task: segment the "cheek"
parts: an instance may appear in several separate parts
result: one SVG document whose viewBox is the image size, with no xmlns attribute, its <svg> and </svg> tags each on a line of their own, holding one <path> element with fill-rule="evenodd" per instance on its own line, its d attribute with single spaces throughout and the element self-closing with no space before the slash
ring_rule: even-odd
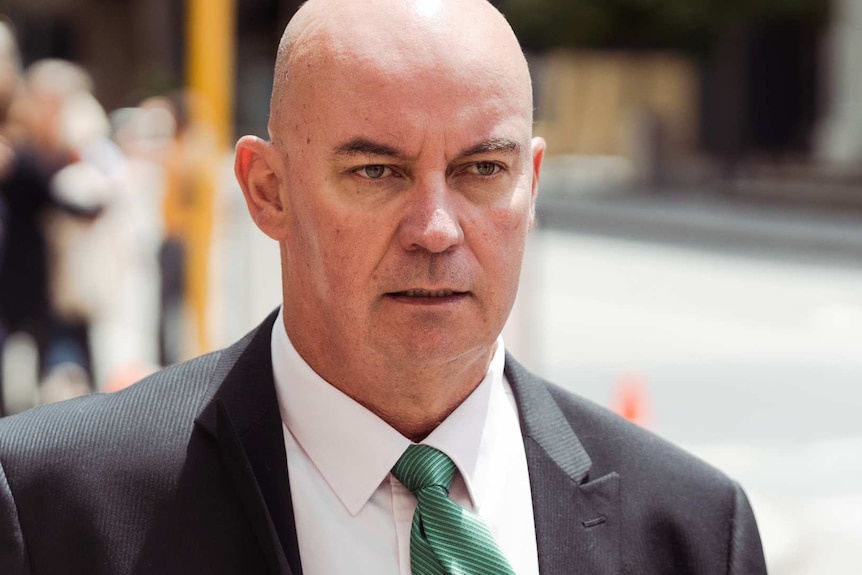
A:
<svg viewBox="0 0 862 575">
<path fill-rule="evenodd" d="M 337 211 L 320 212 L 315 222 L 310 224 L 311 232 L 315 234 L 315 243 L 319 260 L 315 262 L 327 285 L 327 291 L 332 297 L 345 298 L 356 300 L 361 297 L 363 290 L 367 291 L 373 281 L 377 263 L 382 255 L 381 244 L 378 227 L 372 222 L 354 215 L 350 215 Z"/>
<path fill-rule="evenodd" d="M 289 231 L 284 241 L 285 267 L 289 291 L 318 302 L 325 300 L 331 295 L 333 278 L 330 277 L 333 258 L 340 256 L 332 247 L 337 243 L 332 237 L 336 232 L 320 206 L 305 197 L 294 196 L 288 207 Z"/>
<path fill-rule="evenodd" d="M 519 245 L 525 241 L 525 237 L 530 228 L 532 208 L 531 195 L 522 189 L 520 189 L 510 196 L 508 203 L 497 206 L 481 215 L 480 225 L 484 227 L 488 236 L 493 236 L 498 248 L 502 250 Z"/>
<path fill-rule="evenodd" d="M 471 221 L 466 223 L 469 237 L 469 228 L 474 230 L 471 248 L 490 282 L 494 284 L 494 289 L 499 289 L 517 282 L 527 234 L 529 230 L 529 206 L 514 206 L 484 211 Z"/>
<path fill-rule="evenodd" d="M 488 220 L 490 225 L 489 240 L 492 245 L 488 248 L 494 252 L 496 259 L 495 265 L 502 282 L 517 283 L 526 242 L 527 235 L 531 228 L 531 195 L 526 192 L 520 191 L 514 195 L 509 205 L 495 211 Z"/>
</svg>

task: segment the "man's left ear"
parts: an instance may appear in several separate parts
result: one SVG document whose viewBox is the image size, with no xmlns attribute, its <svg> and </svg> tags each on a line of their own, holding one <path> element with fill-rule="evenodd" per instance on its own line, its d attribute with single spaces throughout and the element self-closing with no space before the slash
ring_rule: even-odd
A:
<svg viewBox="0 0 862 575">
<path fill-rule="evenodd" d="M 536 137 L 531 140 L 532 173 L 531 196 L 531 208 L 530 227 L 532 228 L 535 222 L 535 211 L 541 168 L 546 148 L 546 143 L 544 139 L 540 137 Z"/>
</svg>

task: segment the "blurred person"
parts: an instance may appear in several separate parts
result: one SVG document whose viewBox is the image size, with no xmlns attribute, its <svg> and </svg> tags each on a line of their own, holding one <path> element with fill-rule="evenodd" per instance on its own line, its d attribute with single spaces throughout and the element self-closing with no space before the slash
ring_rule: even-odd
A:
<svg viewBox="0 0 862 575">
<path fill-rule="evenodd" d="M 162 363 L 168 365 L 209 350 L 207 318 L 207 285 L 215 203 L 215 165 L 220 160 L 214 136 L 208 128 L 192 123 L 190 117 L 193 107 L 204 105 L 187 93 L 175 93 L 166 101 L 149 102 L 160 105 L 173 115 L 175 128 L 173 140 L 163 162 L 166 180 L 163 207 L 165 235 L 159 257 L 162 274 L 162 303 L 160 329 Z"/>
<path fill-rule="evenodd" d="M 8 117 L 14 95 L 18 89 L 21 81 L 20 58 L 14 34 L 10 25 L 0 13 L 0 183 L 12 172 L 15 157 L 12 145 L 8 138 Z M 3 253 L 3 232 L 6 225 L 5 216 L 6 211 L 2 195 L 0 195 L 0 261 L 2 261 Z M 2 393 L 0 393 L 0 414 L 2 414 Z"/>
<path fill-rule="evenodd" d="M 110 133 L 108 120 L 101 106 L 87 90 L 64 95 L 56 122 L 62 148 L 68 151 L 71 160 L 50 177 L 51 198 L 64 207 L 54 206 L 43 215 L 41 222 L 47 245 L 49 304 L 56 323 L 54 338 L 47 360 L 48 370 L 40 389 L 41 402 L 46 403 L 67 394 L 88 392 L 93 383 L 93 359 L 96 351 L 91 344 L 91 329 L 117 288 L 117 272 L 123 244 L 123 236 L 99 233 L 107 218 L 106 212 L 117 200 L 118 188 L 111 173 L 120 159 L 108 140 Z M 75 391 L 52 393 L 52 388 L 65 385 Z"/>
<path fill-rule="evenodd" d="M 269 128 L 271 142 L 246 135 L 237 145 L 235 169 L 253 220 L 280 246 L 284 304 L 233 347 L 175 366 L 114 395 L 95 395 L 0 420 L 0 570 L 4 573 L 337 573 L 764 574 L 765 567 L 754 517 L 741 488 L 723 474 L 618 416 L 533 375 L 507 354 L 500 333 L 513 304 L 528 231 L 532 226 L 544 141 L 532 136 L 532 102 L 529 72 L 517 41 L 504 18 L 486 0 L 309 0 L 288 24 L 277 55 Z"/>
<path fill-rule="evenodd" d="M 0 14 L 0 182 L 4 181 L 12 171 L 15 157 L 11 143 L 7 138 L 7 118 L 13 97 L 20 84 L 20 58 L 15 38 L 9 23 Z M 0 194 L 0 268 L 2 268 L 5 244 L 5 231 L 8 225 L 6 204 L 2 194 Z M 5 409 L 2 376 L 2 361 L 0 361 L 0 418 L 4 415 Z M 5 328 L 1 317 L 0 320 L 0 353 L 2 353 L 2 343 L 5 339 Z"/>
<path fill-rule="evenodd" d="M 14 33 L 10 23 L 0 13 L 0 128 L 5 126 L 10 105 L 15 91 L 20 81 L 20 56 Z"/>
<path fill-rule="evenodd" d="M 155 370 L 159 362 L 158 333 L 160 278 L 158 255 L 163 236 L 161 207 L 166 178 L 162 165 L 170 149 L 174 131 L 173 117 L 164 107 L 163 98 L 145 100 L 139 107 L 120 110 L 112 114 L 115 146 L 106 140 L 100 143 L 102 160 L 92 159 L 103 175 L 111 181 L 112 195 L 94 228 L 91 239 L 94 250 L 101 255 L 96 258 L 102 274 L 94 274 L 93 292 L 97 293 L 98 308 L 93 315 L 91 326 L 94 372 L 101 388 L 115 390 L 126 386 Z"/>
<path fill-rule="evenodd" d="M 92 216 L 85 218 L 79 213 L 51 207 L 40 219 L 47 247 L 49 305 L 58 327 L 47 361 L 49 370 L 43 377 L 43 384 L 40 388 L 41 402 L 45 403 L 63 395 L 63 391 L 53 392 L 54 388 L 74 384 L 80 394 L 89 391 L 93 372 L 93 348 L 91 344 L 91 326 L 104 304 L 105 294 L 115 280 L 116 258 L 110 257 L 122 238 L 100 238 L 97 230 L 104 217 L 105 208 L 113 201 L 116 192 L 112 181 L 102 170 L 80 156 L 91 141 L 103 138 L 107 135 L 107 121 L 100 106 L 91 95 L 83 94 L 68 98 L 57 120 L 63 144 L 71 154 L 70 161 L 50 177 L 51 197 Z"/>
<path fill-rule="evenodd" d="M 162 221 L 161 229 L 163 236 L 158 256 L 161 281 L 159 320 L 159 357 L 162 364 L 169 365 L 207 349 L 206 292 L 214 207 L 214 162 L 218 157 L 214 137 L 207 129 L 192 125 L 189 116 L 191 107 L 200 104 L 186 94 L 179 91 L 168 96 L 157 96 L 145 99 L 137 109 L 123 111 L 123 126 L 118 135 L 121 145 L 131 156 L 147 162 L 159 172 Z"/>
<path fill-rule="evenodd" d="M 17 90 L 20 82 L 20 57 L 15 37 L 11 26 L 0 13 L 0 133 L 5 132 L 7 117 L 15 91 Z M 8 161 L 0 163 L 0 169 L 8 165 Z"/>
<path fill-rule="evenodd" d="M 76 364 L 81 370 L 64 369 L 62 373 L 75 374 L 67 383 L 82 392 L 89 387 L 89 376 L 83 379 L 78 375 L 89 372 L 89 347 L 85 322 L 77 318 L 66 318 L 58 312 L 52 293 L 49 247 L 45 226 L 51 216 L 56 213 L 88 223 L 99 213 L 101 206 L 87 201 L 81 202 L 57 192 L 52 182 L 57 173 L 78 159 L 75 138 L 87 132 L 79 126 L 82 99 L 90 98 L 91 82 L 86 72 L 75 64 L 58 60 L 44 60 L 35 63 L 26 70 L 9 104 L 5 129 L 9 144 L 9 164 L 0 183 L 0 192 L 5 206 L 4 253 L 0 265 L 0 318 L 5 334 L 21 331 L 31 334 L 37 346 L 40 362 L 40 378 L 47 378 L 51 370 L 64 364 Z M 59 381 L 64 378 L 54 377 L 50 381 Z"/>
</svg>

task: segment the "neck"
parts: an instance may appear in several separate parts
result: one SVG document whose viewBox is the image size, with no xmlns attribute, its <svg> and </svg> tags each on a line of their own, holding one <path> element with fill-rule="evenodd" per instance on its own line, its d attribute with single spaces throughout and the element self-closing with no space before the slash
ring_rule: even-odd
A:
<svg viewBox="0 0 862 575">
<path fill-rule="evenodd" d="M 494 347 L 482 353 L 438 366 L 428 366 L 394 370 L 373 370 L 353 372 L 353 377 L 327 379 L 330 383 L 377 415 L 400 433 L 415 442 L 421 441 L 441 423 L 475 390 L 485 377 L 494 351 Z M 374 374 L 361 378 L 355 377 L 356 373 Z"/>
<path fill-rule="evenodd" d="M 481 383 L 487 372 L 487 363 L 460 374 L 456 377 L 429 377 L 429 374 L 416 374 L 411 377 L 399 378 L 378 386 L 374 389 L 360 385 L 348 390 L 336 386 L 382 419 L 397 431 L 412 441 L 418 443 L 436 429 Z"/>
<path fill-rule="evenodd" d="M 415 442 L 421 441 L 441 423 L 475 390 L 485 377 L 496 348 L 496 343 L 467 352 L 450 361 L 418 363 L 414 357 L 404 362 L 393 362 L 391 358 L 377 358 L 373 354 L 335 353 L 330 349 L 326 357 L 340 357 L 339 362 L 315 361 L 321 357 L 308 352 L 294 342 L 295 348 L 316 373 L 329 383 L 374 413 L 401 434 Z"/>
</svg>

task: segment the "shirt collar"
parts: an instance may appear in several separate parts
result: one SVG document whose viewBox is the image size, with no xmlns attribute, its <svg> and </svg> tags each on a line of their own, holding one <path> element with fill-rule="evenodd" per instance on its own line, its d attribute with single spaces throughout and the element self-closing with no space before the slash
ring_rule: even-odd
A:
<svg viewBox="0 0 862 575">
<path fill-rule="evenodd" d="M 482 494 L 489 478 L 490 463 L 489 459 L 498 447 L 496 428 L 500 423 L 500 411 L 506 407 L 503 375 L 505 359 L 504 344 L 500 336 L 486 376 L 475 390 L 422 442 L 447 454 L 457 467 L 465 483 L 474 508 L 480 507 Z"/>
<path fill-rule="evenodd" d="M 385 478 L 411 442 L 369 410 L 321 378 L 305 361 L 294 348 L 287 335 L 281 309 L 272 331 L 271 350 L 276 389 L 282 420 L 321 475 L 352 516 L 356 516 Z M 504 348 L 500 337 L 486 377 L 468 398 L 422 442 L 447 454 L 456 465 L 465 483 L 474 506 L 478 508 L 481 503 L 482 486 L 488 481 L 487 460 L 495 436 L 493 429 L 500 419 L 494 414 L 505 408 L 507 400 L 503 382 Z"/>
</svg>

